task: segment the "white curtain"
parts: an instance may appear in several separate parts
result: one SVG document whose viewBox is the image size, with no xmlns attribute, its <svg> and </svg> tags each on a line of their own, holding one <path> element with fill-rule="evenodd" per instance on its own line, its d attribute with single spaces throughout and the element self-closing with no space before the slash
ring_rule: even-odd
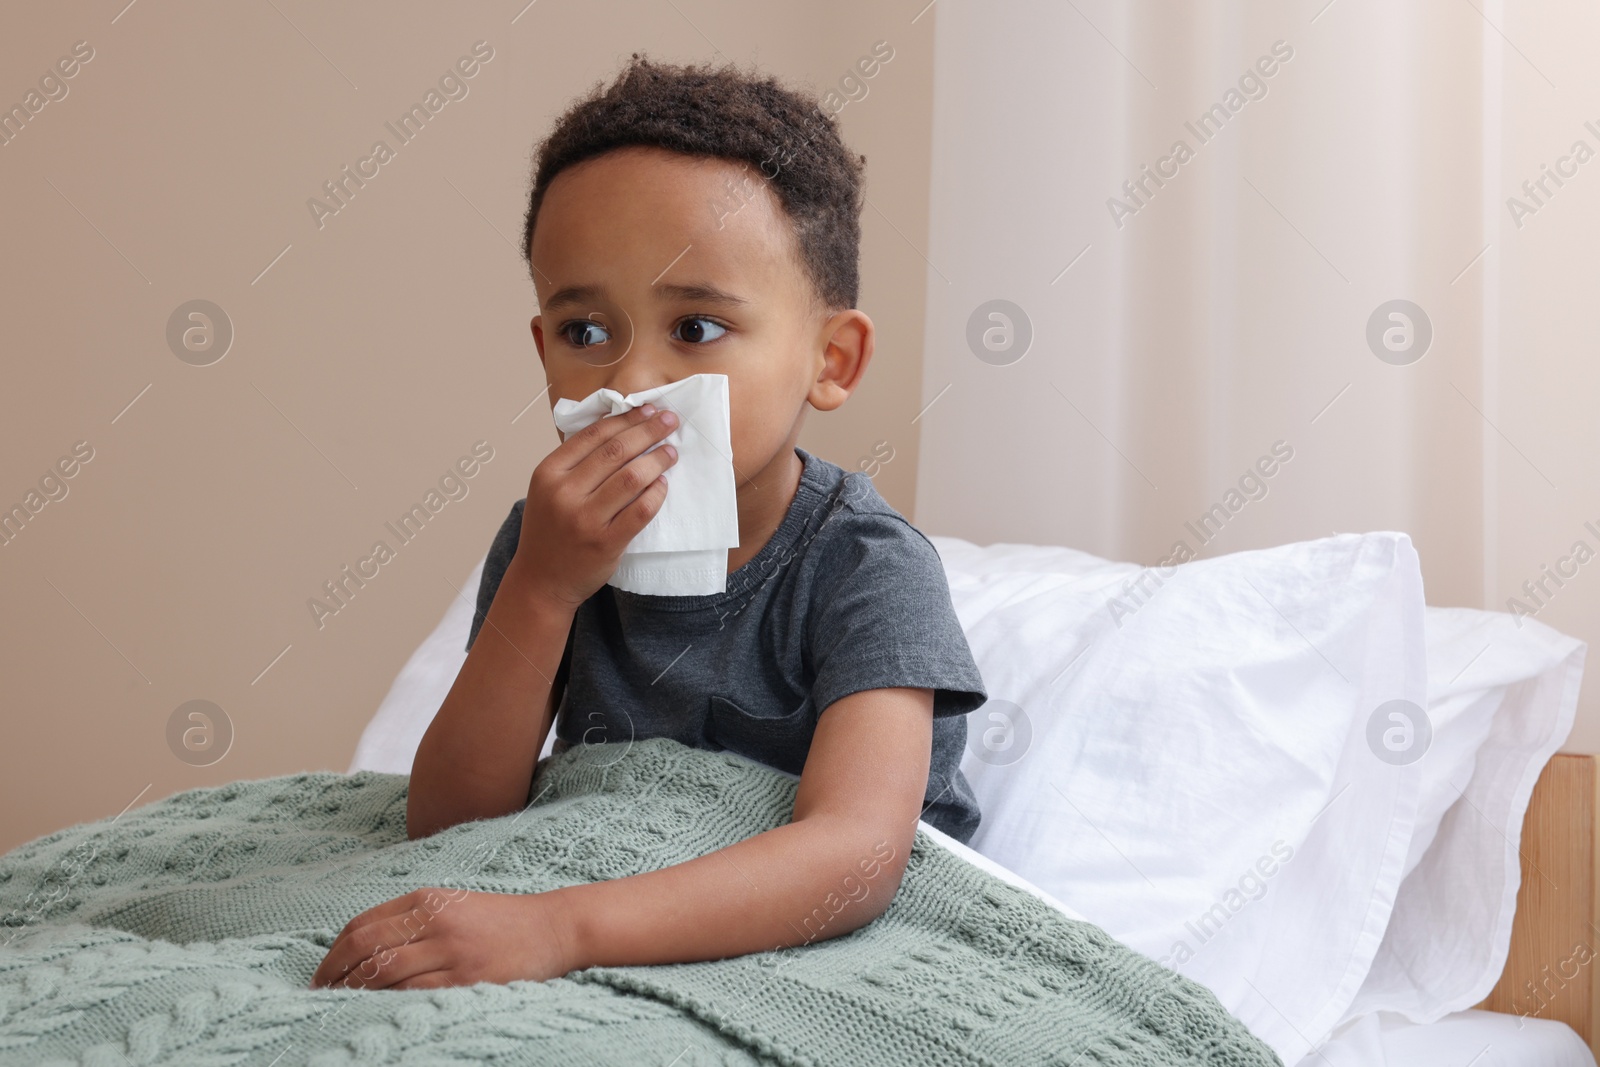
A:
<svg viewBox="0 0 1600 1067">
<path fill-rule="evenodd" d="M 1167 4 L 1080 0 L 939 0 L 937 17 L 927 320 L 916 519 L 924 530 L 976 540 L 1058 544 L 1146 564 L 1378 528 L 1409 532 L 1421 555 L 1429 602 L 1501 609 L 1583 538 L 1600 550 L 1600 473 L 1596 469 L 1594 335 L 1600 164 L 1572 159 L 1576 140 L 1600 149 L 1591 49 L 1600 38 L 1595 12 L 1556 12 L 1479 0 L 1422 5 L 1381 0 Z M 1543 584 L 1537 618 L 1578 636 L 1600 635 L 1600 577 Z M 1387 349 L 1423 323 L 1395 300 L 1421 308 L 1433 335 L 1425 353 Z M 1586 701 L 1569 749 L 1600 750 L 1600 724 Z M 1366 335 L 1375 312 L 1382 327 L 1376 349 Z"/>
</svg>

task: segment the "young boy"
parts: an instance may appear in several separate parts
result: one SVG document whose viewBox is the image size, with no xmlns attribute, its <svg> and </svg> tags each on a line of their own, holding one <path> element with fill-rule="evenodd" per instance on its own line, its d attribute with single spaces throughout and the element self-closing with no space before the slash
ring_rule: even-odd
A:
<svg viewBox="0 0 1600 1067">
<path fill-rule="evenodd" d="M 870 480 L 795 447 L 806 409 L 836 410 L 858 386 L 873 354 L 874 324 L 856 305 L 862 160 L 846 152 L 830 115 L 773 82 L 726 69 L 664 67 L 636 57 L 613 84 L 570 108 L 540 148 L 524 236 L 541 312 L 530 323 L 553 403 L 608 387 L 626 395 L 704 372 L 728 375 L 740 546 L 729 550 L 727 591 L 705 596 L 648 596 L 607 585 L 623 551 L 662 506 L 673 448 L 650 449 L 674 428 L 674 414 L 646 406 L 601 420 L 568 437 L 540 463 L 489 550 L 468 657 L 415 754 L 408 803 L 409 837 L 517 811 L 528 802 L 535 763 L 553 721 L 562 747 L 663 737 L 701 748 L 732 751 L 800 776 L 792 822 L 691 862 L 626 878 L 528 895 L 472 893 L 433 916 L 418 936 L 394 949 L 390 921 L 413 910 L 425 890 L 383 904 L 350 920 L 311 983 L 410 988 L 556 977 L 589 966 L 703 961 L 805 943 L 801 921 L 868 858 L 882 863 L 867 895 L 827 928 L 831 938 L 881 915 L 898 887 L 920 817 L 965 842 L 977 827 L 980 812 L 959 767 L 969 713 L 986 695 L 953 609 L 939 558 L 928 540 L 882 500 Z"/>
</svg>

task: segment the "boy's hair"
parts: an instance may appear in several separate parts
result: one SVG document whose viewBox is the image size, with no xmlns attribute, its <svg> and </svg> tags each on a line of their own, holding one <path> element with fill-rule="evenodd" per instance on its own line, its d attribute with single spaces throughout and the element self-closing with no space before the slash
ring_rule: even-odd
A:
<svg viewBox="0 0 1600 1067">
<path fill-rule="evenodd" d="M 771 184 L 794 227 L 799 253 L 819 298 L 830 311 L 854 307 L 858 298 L 861 188 L 865 156 L 853 156 L 841 141 L 834 118 L 804 97 L 779 85 L 774 78 L 745 73 L 732 66 L 679 66 L 654 63 L 636 53 L 611 85 L 597 87 L 559 117 L 548 137 L 538 146 L 535 174 L 523 233 L 523 250 L 529 264 L 537 215 L 550 183 L 561 171 L 612 150 L 632 146 L 654 147 L 694 157 L 706 157 L 746 163 Z M 718 215 L 708 204 L 707 222 Z M 730 195 L 730 211 L 741 202 Z"/>
</svg>

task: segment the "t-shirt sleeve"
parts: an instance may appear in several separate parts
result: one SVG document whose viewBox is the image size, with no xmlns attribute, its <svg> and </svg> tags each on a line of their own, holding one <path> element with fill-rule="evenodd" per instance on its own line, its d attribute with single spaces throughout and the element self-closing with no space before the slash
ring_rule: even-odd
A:
<svg viewBox="0 0 1600 1067">
<path fill-rule="evenodd" d="M 892 687 L 933 688 L 934 717 L 961 715 L 978 708 L 988 699 L 983 682 L 954 609 L 941 559 L 929 540 L 899 515 L 847 513 L 850 519 L 831 540 L 819 568 L 817 594 L 806 622 L 815 672 L 811 695 L 819 714 L 837 700 L 860 691 Z"/>
<path fill-rule="evenodd" d="M 526 499 L 516 502 L 496 534 L 487 555 L 477 594 L 476 608 L 472 621 L 465 650 L 470 651 L 503 577 L 516 551 L 519 542 L 521 522 Z"/>
</svg>

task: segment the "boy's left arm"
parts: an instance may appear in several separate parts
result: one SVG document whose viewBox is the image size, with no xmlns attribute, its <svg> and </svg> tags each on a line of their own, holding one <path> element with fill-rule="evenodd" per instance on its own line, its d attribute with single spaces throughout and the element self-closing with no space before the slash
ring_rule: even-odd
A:
<svg viewBox="0 0 1600 1067">
<path fill-rule="evenodd" d="M 835 701 L 820 716 L 799 783 L 792 822 L 694 860 L 640 875 L 526 895 L 419 890 L 365 911 L 347 923 L 315 974 L 312 986 L 418 988 L 556 977 L 584 967 L 659 964 L 717 959 L 826 939 L 857 929 L 881 915 L 897 890 L 909 856 L 928 780 L 931 750 L 933 689 L 885 688 L 858 692 Z"/>
</svg>

